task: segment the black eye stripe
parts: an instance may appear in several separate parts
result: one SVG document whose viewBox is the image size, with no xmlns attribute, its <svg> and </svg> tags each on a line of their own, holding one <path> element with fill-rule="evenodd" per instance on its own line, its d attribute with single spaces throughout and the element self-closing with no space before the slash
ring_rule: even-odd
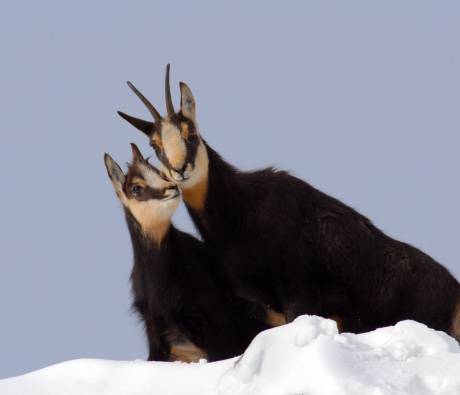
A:
<svg viewBox="0 0 460 395">
<path fill-rule="evenodd" d="M 142 201 L 146 201 L 154 199 L 159 200 L 164 198 L 165 196 L 166 188 L 157 189 L 153 188 L 147 186 L 144 190 L 143 193 L 136 197 L 137 200 Z"/>
<path fill-rule="evenodd" d="M 187 147 L 186 154 L 186 161 L 185 159 L 186 164 L 194 164 L 198 149 L 198 139 L 197 139 L 193 141 L 189 141 L 189 143 L 185 146 Z"/>
</svg>

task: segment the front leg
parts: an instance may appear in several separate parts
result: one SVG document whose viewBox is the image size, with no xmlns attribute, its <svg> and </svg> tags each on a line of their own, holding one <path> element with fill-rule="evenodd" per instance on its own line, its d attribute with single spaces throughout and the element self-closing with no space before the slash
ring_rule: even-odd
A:
<svg viewBox="0 0 460 395">
<path fill-rule="evenodd" d="M 319 290 L 315 287 L 306 285 L 302 289 L 298 289 L 294 292 L 292 291 L 287 293 L 285 300 L 283 301 L 283 305 L 285 317 L 287 323 L 291 322 L 300 315 L 321 315 L 322 311 L 322 307 Z"/>
<path fill-rule="evenodd" d="M 165 331 L 161 322 L 157 322 L 154 320 L 146 320 L 145 326 L 149 347 L 148 361 L 168 361 L 170 358 L 170 352 L 171 354 L 170 345 L 166 341 L 163 335 Z"/>
<path fill-rule="evenodd" d="M 268 294 L 264 294 L 260 292 L 251 291 L 240 288 L 236 293 L 236 297 L 247 302 L 245 303 L 252 305 L 252 310 L 256 313 L 252 315 L 252 319 L 258 319 L 261 323 L 265 324 L 265 328 L 261 329 L 261 330 L 286 324 L 287 321 L 284 313 L 280 312 L 281 308 L 273 308 L 271 305 L 267 304 L 267 300 L 270 300 L 274 298 L 268 296 Z"/>
<path fill-rule="evenodd" d="M 170 354 L 170 350 L 164 336 L 165 330 L 165 326 L 161 318 L 155 318 L 149 310 L 147 302 L 143 299 L 138 299 L 133 304 L 134 309 L 136 310 L 142 319 L 144 325 L 149 347 L 148 361 L 168 361 Z"/>
</svg>

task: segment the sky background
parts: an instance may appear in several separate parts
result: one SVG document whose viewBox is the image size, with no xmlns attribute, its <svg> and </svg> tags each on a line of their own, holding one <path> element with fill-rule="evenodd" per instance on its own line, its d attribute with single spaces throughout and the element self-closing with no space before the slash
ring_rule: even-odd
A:
<svg viewBox="0 0 460 395">
<path fill-rule="evenodd" d="M 194 92 L 202 136 L 226 159 L 244 170 L 273 165 L 289 171 L 357 209 L 390 235 L 421 248 L 460 277 L 459 225 L 460 221 L 460 109 L 460 3 L 456 1 L 252 1 L 164 1 L 2 1 L 0 8 L 0 133 L 1 202 L 0 219 L 0 379 L 73 358 L 146 359 L 147 352 L 142 327 L 130 310 L 131 245 L 120 205 L 107 177 L 101 156 L 108 151 L 121 165 L 130 159 L 129 141 L 138 143 L 146 155 L 152 152 L 143 136 L 115 114 L 118 109 L 148 119 L 148 113 L 124 82 L 131 79 L 164 113 L 163 81 L 165 64 L 171 62 L 173 97 L 178 104 L 178 81 L 186 81 Z M 183 206 L 173 218 L 179 228 L 194 231 Z"/>
</svg>

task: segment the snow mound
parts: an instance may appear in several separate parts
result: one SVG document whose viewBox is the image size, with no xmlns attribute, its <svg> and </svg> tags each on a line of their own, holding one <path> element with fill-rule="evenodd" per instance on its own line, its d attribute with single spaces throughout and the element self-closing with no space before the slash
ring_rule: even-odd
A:
<svg viewBox="0 0 460 395">
<path fill-rule="evenodd" d="M 383 328 L 366 334 L 343 334 L 339 335 L 334 321 L 312 316 L 303 316 L 298 318 L 291 324 L 269 330 L 256 337 L 241 359 L 236 362 L 234 367 L 224 374 L 219 384 L 219 394 L 265 394 L 326 394 L 330 395 L 355 394 L 377 395 L 404 394 L 460 394 L 460 348 L 456 341 L 443 333 L 432 330 L 421 324 L 413 321 L 403 321 L 392 327 Z"/>
<path fill-rule="evenodd" d="M 75 360 L 52 366 L 26 375 L 0 381 L 0 395 L 28 394 L 67 395 L 79 394 L 110 395 L 126 394 L 135 395 L 153 394 L 170 395 L 182 394 L 253 395 L 346 395 L 350 394 L 369 395 L 460 395 L 460 348 L 457 342 L 442 332 L 437 332 L 415 321 L 403 321 L 394 326 L 359 335 L 349 334 L 338 334 L 335 322 L 315 316 L 303 316 L 296 319 L 293 323 L 266 331 L 258 335 L 241 357 L 219 362 L 191 364 L 135 361 L 131 362 L 121 362 L 97 360 Z"/>
</svg>

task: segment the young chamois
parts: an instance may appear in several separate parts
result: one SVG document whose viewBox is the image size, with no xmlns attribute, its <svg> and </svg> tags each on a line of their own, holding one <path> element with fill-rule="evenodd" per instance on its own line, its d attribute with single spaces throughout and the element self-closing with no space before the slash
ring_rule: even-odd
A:
<svg viewBox="0 0 460 395">
<path fill-rule="evenodd" d="M 206 358 L 210 361 L 227 358 L 241 354 L 257 332 L 266 327 L 257 327 L 254 332 L 250 332 L 253 328 L 232 312 L 212 274 L 212 260 L 199 240 L 175 228 L 171 223 L 171 217 L 180 202 L 180 194 L 177 186 L 143 158 L 137 147 L 132 144 L 133 160 L 126 175 L 107 153 L 104 158 L 107 171 L 116 193 L 123 206 L 134 252 L 134 265 L 131 276 L 132 288 L 134 299 L 133 305 L 144 323 L 149 345 L 149 360 L 171 361 L 169 360 L 197 361 L 201 358 Z"/>
<path fill-rule="evenodd" d="M 413 319 L 456 336 L 460 337 L 460 289 L 458 281 L 441 265 L 417 248 L 389 237 L 372 224 L 368 219 L 336 199 L 325 194 L 303 181 L 283 171 L 276 171 L 270 168 L 251 172 L 242 172 L 226 162 L 204 141 L 198 130 L 194 98 L 190 89 L 185 83 L 180 82 L 181 102 L 180 110 L 175 112 L 171 99 L 168 64 L 165 83 L 167 116 L 162 117 L 149 101 L 129 82 L 131 88 L 147 107 L 154 119 L 152 123 L 118 112 L 122 117 L 148 136 L 151 144 L 169 177 L 180 186 L 188 211 L 207 245 L 215 247 L 221 255 L 220 266 L 231 285 L 231 292 L 285 314 L 288 322 L 300 314 L 337 315 L 342 318 L 343 330 L 359 332 L 393 324 L 404 319 Z"/>
</svg>

